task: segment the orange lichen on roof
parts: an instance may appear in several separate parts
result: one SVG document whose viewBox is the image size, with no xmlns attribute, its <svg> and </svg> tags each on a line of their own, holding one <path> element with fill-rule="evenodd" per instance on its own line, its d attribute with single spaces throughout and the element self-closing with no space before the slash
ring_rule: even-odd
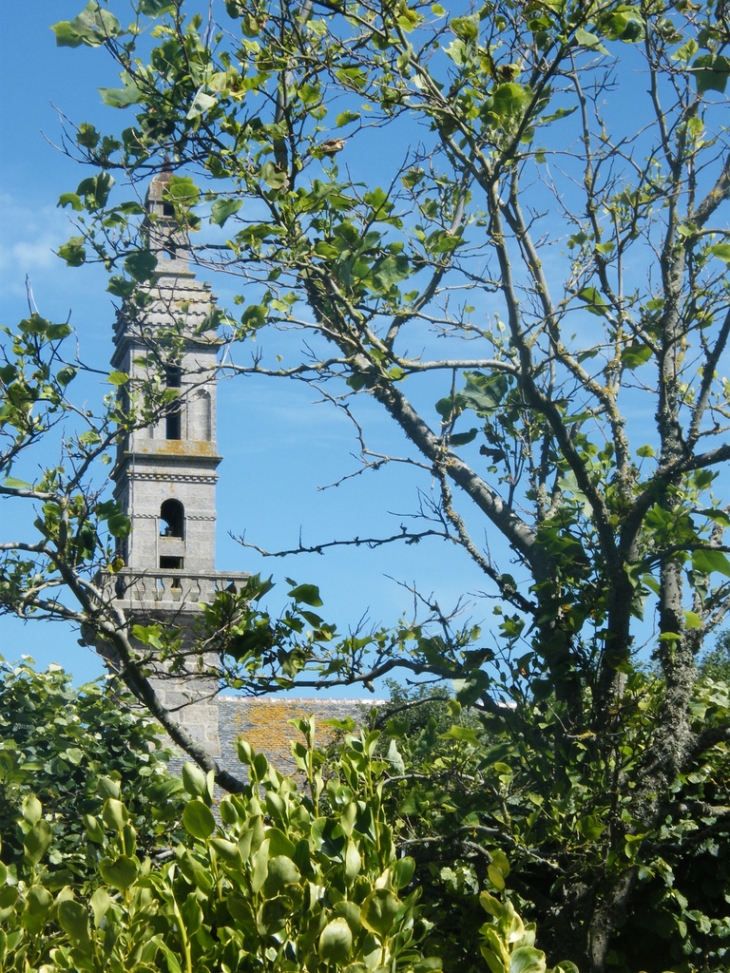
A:
<svg viewBox="0 0 730 973">
<path fill-rule="evenodd" d="M 242 737 L 250 744 L 254 751 L 262 753 L 280 772 L 289 773 L 295 770 L 295 765 L 291 752 L 291 741 L 303 741 L 302 735 L 289 721 L 297 719 L 315 717 L 315 742 L 318 748 L 324 748 L 331 742 L 336 732 L 335 727 L 324 725 L 324 721 L 334 719 L 343 720 L 350 716 L 359 726 L 364 723 L 369 701 L 349 700 L 298 699 L 274 698 L 246 699 L 219 696 L 220 710 L 219 733 L 233 743 Z"/>
</svg>

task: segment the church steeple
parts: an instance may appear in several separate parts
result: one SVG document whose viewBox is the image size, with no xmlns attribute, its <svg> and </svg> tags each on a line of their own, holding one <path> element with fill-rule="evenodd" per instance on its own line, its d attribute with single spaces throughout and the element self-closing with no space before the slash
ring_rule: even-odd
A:
<svg viewBox="0 0 730 973">
<path fill-rule="evenodd" d="M 114 477 L 116 498 L 133 523 L 125 560 L 130 571 L 161 573 L 159 583 L 164 589 L 165 599 L 181 597 L 182 578 L 214 571 L 215 539 L 215 488 L 219 458 L 216 445 L 216 360 L 220 345 L 214 322 L 214 299 L 208 284 L 198 282 L 190 270 L 186 251 L 170 217 L 161 212 L 168 173 L 154 178 L 147 197 L 149 239 L 157 258 L 156 281 L 147 287 L 144 307 L 125 306 L 117 317 L 112 367 L 130 376 L 129 390 L 162 383 L 170 401 L 165 411 L 148 427 L 134 430 L 120 446 Z"/>
<path fill-rule="evenodd" d="M 130 376 L 122 392 L 128 402 L 152 388 L 167 402 L 147 427 L 133 429 L 119 445 L 113 476 L 115 500 L 131 521 L 131 531 L 120 553 L 125 565 L 114 578 L 116 600 L 130 621 L 145 624 L 174 621 L 188 634 L 201 601 L 211 601 L 217 590 L 244 582 L 248 574 L 215 571 L 215 494 L 220 458 L 216 442 L 217 358 L 221 343 L 216 331 L 215 302 L 209 284 L 198 282 L 190 268 L 188 241 L 167 209 L 165 191 L 171 173 L 163 172 L 153 179 L 146 198 L 147 215 L 144 226 L 150 250 L 158 260 L 153 280 L 143 288 L 143 301 L 126 302 L 118 313 L 114 331 L 113 369 Z M 216 692 L 214 683 L 192 686 L 188 680 L 171 677 L 165 665 L 157 667 L 156 690 L 164 698 L 170 691 L 194 698 Z M 206 742 L 214 746 L 218 725 L 205 731 Z M 199 702 L 194 724 L 204 723 Z M 183 711 L 179 721 L 190 724 L 190 714 Z"/>
</svg>

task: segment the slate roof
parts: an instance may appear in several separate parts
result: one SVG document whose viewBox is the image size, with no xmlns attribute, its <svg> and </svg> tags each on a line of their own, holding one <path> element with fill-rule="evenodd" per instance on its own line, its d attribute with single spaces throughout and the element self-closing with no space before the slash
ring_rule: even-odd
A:
<svg viewBox="0 0 730 973">
<path fill-rule="evenodd" d="M 288 722 L 293 719 L 313 716 L 315 721 L 315 741 L 324 748 L 337 730 L 322 724 L 329 719 L 343 721 L 350 718 L 358 725 L 363 725 L 372 706 L 382 705 L 382 700 L 272 697 L 253 698 L 236 696 L 219 696 L 217 700 L 221 766 L 233 773 L 238 773 L 240 766 L 236 746 L 237 740 L 242 737 L 251 745 L 255 752 L 262 752 L 281 773 L 292 773 L 297 769 L 291 754 L 291 741 L 303 739 L 299 731 Z"/>
</svg>

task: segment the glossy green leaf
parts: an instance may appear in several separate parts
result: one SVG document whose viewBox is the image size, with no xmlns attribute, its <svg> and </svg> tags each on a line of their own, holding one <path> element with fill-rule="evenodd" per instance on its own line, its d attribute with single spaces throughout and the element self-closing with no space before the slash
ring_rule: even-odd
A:
<svg viewBox="0 0 730 973">
<path fill-rule="evenodd" d="M 124 891 L 134 883 L 138 874 L 138 865 L 133 859 L 127 856 L 120 856 L 115 859 L 106 858 L 102 859 L 99 865 L 99 871 L 105 883 L 111 887 L 120 891 Z"/>
<path fill-rule="evenodd" d="M 105 803 L 102 812 L 102 820 L 107 827 L 118 832 L 122 830 L 129 820 L 129 814 L 126 808 L 122 802 L 113 798 L 109 798 Z"/>
<path fill-rule="evenodd" d="M 32 826 L 36 825 L 41 819 L 42 815 L 42 806 L 37 797 L 33 794 L 29 794 L 24 799 L 22 803 L 22 812 L 24 820 Z"/>
<path fill-rule="evenodd" d="M 392 881 L 395 889 L 399 890 L 409 885 L 412 880 L 415 873 L 416 862 L 412 857 L 408 856 L 400 857 L 391 867 Z"/>
<path fill-rule="evenodd" d="M 387 888 L 379 888 L 372 891 L 366 898 L 361 906 L 360 917 L 364 927 L 381 937 L 389 934 L 392 928 L 395 917 L 400 910 L 402 902 Z"/>
<path fill-rule="evenodd" d="M 201 800 L 197 799 L 187 803 L 183 812 L 183 824 L 187 832 L 196 838 L 203 840 L 209 837 L 215 831 L 215 820 L 211 811 Z"/>
<path fill-rule="evenodd" d="M 182 767 L 182 780 L 186 791 L 193 797 L 204 797 L 208 794 L 207 779 L 206 772 L 201 769 L 198 765 L 186 760 Z"/>
<path fill-rule="evenodd" d="M 302 877 L 295 863 L 288 857 L 281 855 L 269 857 L 267 868 L 267 876 L 263 887 L 264 893 L 268 896 L 272 896 L 280 892 L 286 885 L 298 883 Z"/>
<path fill-rule="evenodd" d="M 545 973 L 546 967 L 545 954 L 540 950 L 531 946 L 520 946 L 511 953 L 510 960 L 510 964 L 508 973 Z"/>
<path fill-rule="evenodd" d="M 338 964 L 343 964 L 347 962 L 351 955 L 353 940 L 352 932 L 345 918 L 339 916 L 327 924 L 321 933 L 318 944 L 318 952 L 320 959 L 327 963 Z"/>
</svg>

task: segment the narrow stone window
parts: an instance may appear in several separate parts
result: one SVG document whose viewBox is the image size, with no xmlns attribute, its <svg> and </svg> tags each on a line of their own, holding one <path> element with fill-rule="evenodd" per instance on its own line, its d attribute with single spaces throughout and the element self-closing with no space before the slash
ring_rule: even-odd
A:
<svg viewBox="0 0 730 973">
<path fill-rule="evenodd" d="M 165 438 L 168 440 L 181 440 L 182 426 L 181 402 L 175 402 L 170 405 L 165 418 L 166 428 L 166 433 Z M 182 370 L 179 365 L 166 365 L 165 368 L 167 388 L 179 390 L 181 388 Z"/>
<path fill-rule="evenodd" d="M 164 556 L 160 556 L 160 569 L 167 570 L 182 570 L 184 562 L 182 557 Z"/>
</svg>

